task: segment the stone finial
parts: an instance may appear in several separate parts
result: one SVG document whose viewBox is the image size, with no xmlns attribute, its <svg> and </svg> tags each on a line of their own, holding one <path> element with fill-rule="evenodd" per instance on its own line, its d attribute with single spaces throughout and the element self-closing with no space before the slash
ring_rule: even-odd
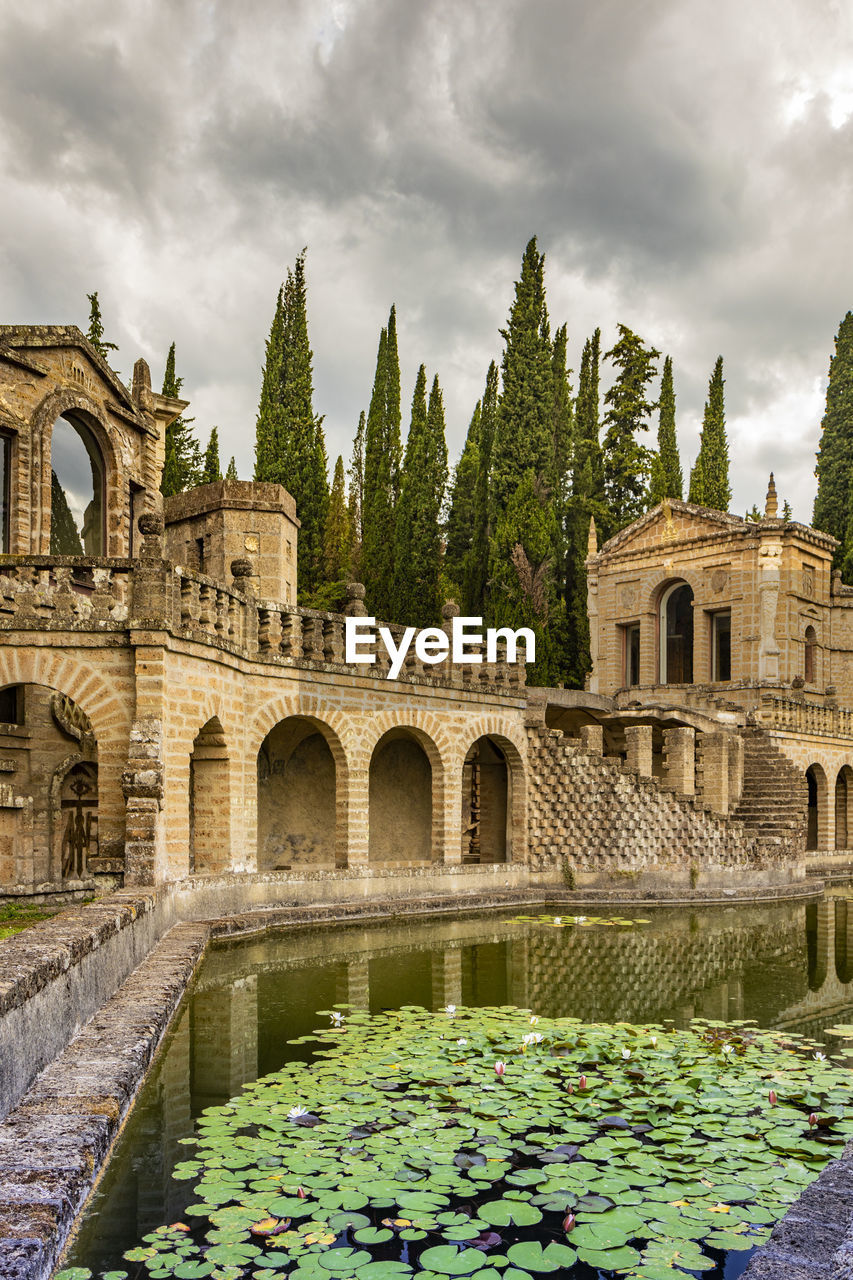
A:
<svg viewBox="0 0 853 1280">
<path fill-rule="evenodd" d="M 161 537 L 164 531 L 164 521 L 162 516 L 155 512 L 143 512 L 139 517 L 137 522 L 138 528 L 144 538 L 157 538 Z"/>
<path fill-rule="evenodd" d="M 234 586 L 236 590 L 244 594 L 254 594 L 254 585 L 252 580 L 254 572 L 253 562 L 245 556 L 232 561 L 230 566 L 234 581 Z"/>
<path fill-rule="evenodd" d="M 347 603 L 344 611 L 347 616 L 364 617 L 368 613 L 365 603 L 366 589 L 364 584 L 357 582 L 347 583 Z"/>
<path fill-rule="evenodd" d="M 831 576 L 831 595 L 835 596 L 841 594 L 842 579 L 841 570 L 837 569 L 833 569 Z"/>
<path fill-rule="evenodd" d="M 153 406 L 150 370 L 148 364 L 143 358 L 138 358 L 134 365 L 132 384 L 132 398 L 135 404 L 144 411 L 151 412 Z"/>
<path fill-rule="evenodd" d="M 778 518 L 778 501 L 773 472 L 771 472 L 766 497 L 764 517 L 767 519 L 774 519 Z"/>
<path fill-rule="evenodd" d="M 588 556 L 593 556 L 597 554 L 598 550 L 598 545 L 597 532 L 594 517 L 591 515 L 588 536 L 588 543 L 587 552 Z"/>
<path fill-rule="evenodd" d="M 455 600 L 450 599 L 442 606 L 442 618 L 446 621 L 451 620 L 452 618 L 460 616 L 460 608 Z"/>
</svg>

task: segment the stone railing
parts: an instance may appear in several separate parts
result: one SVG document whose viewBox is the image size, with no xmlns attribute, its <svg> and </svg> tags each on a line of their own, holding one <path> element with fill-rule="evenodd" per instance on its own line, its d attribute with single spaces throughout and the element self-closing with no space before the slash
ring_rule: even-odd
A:
<svg viewBox="0 0 853 1280">
<path fill-rule="evenodd" d="M 204 575 L 176 567 L 173 571 L 172 596 L 172 625 L 178 630 L 191 632 L 196 637 L 207 640 L 220 640 L 241 649 L 250 648 L 248 618 L 252 606 L 242 594 Z"/>
<path fill-rule="evenodd" d="M 0 556 L 0 627 L 66 628 L 96 623 L 101 627 L 113 624 L 120 627 L 125 625 L 130 613 L 132 561 L 127 559 L 91 559 L 86 557 Z"/>
<path fill-rule="evenodd" d="M 775 694 L 762 694 L 758 715 L 762 727 L 801 734 L 811 734 L 819 736 L 853 737 L 853 711 Z"/>
</svg>

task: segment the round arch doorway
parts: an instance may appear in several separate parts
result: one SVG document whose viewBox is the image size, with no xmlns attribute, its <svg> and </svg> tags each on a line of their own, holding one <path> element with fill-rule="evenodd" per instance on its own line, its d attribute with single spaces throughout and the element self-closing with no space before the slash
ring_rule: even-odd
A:
<svg viewBox="0 0 853 1280">
<path fill-rule="evenodd" d="M 686 582 L 676 582 L 667 588 L 661 596 L 659 610 L 659 633 L 660 637 L 659 676 L 661 684 L 693 684 L 693 651 L 694 629 L 693 590 Z"/>
</svg>

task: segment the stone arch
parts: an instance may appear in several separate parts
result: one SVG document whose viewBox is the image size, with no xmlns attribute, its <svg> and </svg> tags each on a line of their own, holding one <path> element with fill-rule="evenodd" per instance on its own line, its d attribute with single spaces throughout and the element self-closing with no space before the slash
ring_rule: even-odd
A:
<svg viewBox="0 0 853 1280">
<path fill-rule="evenodd" d="M 218 873 L 228 869 L 231 858 L 231 807 L 229 789 L 229 750 L 226 736 L 219 717 L 214 715 L 206 720 L 195 736 L 189 758 L 188 802 L 189 818 L 188 860 L 190 873 Z"/>
<path fill-rule="evenodd" d="M 119 741 L 123 744 L 126 758 L 127 739 L 131 720 L 131 708 L 124 697 L 95 671 L 91 663 L 68 652 L 54 648 L 2 648 L 0 652 L 0 688 L 12 684 L 37 684 L 68 695 L 77 704 L 89 719 L 98 742 Z"/>
<path fill-rule="evenodd" d="M 807 827 L 806 848 L 808 852 L 828 847 L 828 785 L 826 772 L 820 763 L 815 762 L 806 768 L 806 778 L 808 789 Z"/>
<path fill-rule="evenodd" d="M 348 865 L 350 752 L 341 737 L 351 738 L 350 725 L 337 709 L 312 698 L 299 697 L 279 700 L 264 707 L 253 722 L 246 756 L 257 760 L 257 854 L 259 870 L 301 866 L 344 868 Z M 276 810 L 274 796 L 279 795 Z"/>
<path fill-rule="evenodd" d="M 805 627 L 804 636 L 804 681 L 808 684 L 815 684 L 819 682 L 819 672 L 818 668 L 819 646 L 817 632 L 814 625 L 810 624 Z"/>
<path fill-rule="evenodd" d="M 121 430 L 114 424 L 108 423 L 98 403 L 81 388 L 62 387 L 52 392 L 42 401 L 32 415 L 31 438 L 34 444 L 31 456 L 31 554 L 50 554 L 50 519 L 45 514 L 51 512 L 51 458 L 53 427 L 58 418 L 68 415 L 79 418 L 91 432 L 102 456 L 104 467 L 104 504 L 106 512 L 117 503 L 122 511 L 129 505 L 125 499 L 124 468 L 115 441 Z M 117 556 L 129 553 L 130 531 L 123 520 L 116 528 L 108 518 L 106 522 L 104 555 Z"/>
<path fill-rule="evenodd" d="M 410 725 L 397 725 L 386 730 L 374 744 L 368 769 L 369 862 L 381 864 L 440 861 L 443 854 L 442 839 L 443 827 L 437 815 L 436 769 L 443 778 L 441 757 L 434 743 L 424 731 Z"/>
<path fill-rule="evenodd" d="M 470 855 L 466 856 L 465 828 L 466 824 L 466 809 L 470 809 L 470 801 L 466 802 L 466 790 L 471 785 L 465 772 L 473 749 L 477 742 L 484 738 L 492 741 L 502 754 L 506 765 L 507 779 L 506 814 L 506 851 L 505 862 L 526 862 L 526 741 L 520 738 L 514 726 L 508 725 L 496 716 L 482 716 L 467 728 L 464 753 L 457 758 L 456 767 L 462 774 L 462 812 L 463 816 L 462 861 L 470 861 Z"/>
<path fill-rule="evenodd" d="M 853 768 L 849 765 L 843 765 L 838 772 L 835 784 L 835 850 L 848 850 L 853 844 Z"/>
<path fill-rule="evenodd" d="M 657 635 L 658 684 L 692 684 L 694 679 L 694 646 L 695 642 L 694 605 L 696 594 L 693 587 L 686 579 L 676 578 L 661 587 L 657 602 Z"/>
</svg>

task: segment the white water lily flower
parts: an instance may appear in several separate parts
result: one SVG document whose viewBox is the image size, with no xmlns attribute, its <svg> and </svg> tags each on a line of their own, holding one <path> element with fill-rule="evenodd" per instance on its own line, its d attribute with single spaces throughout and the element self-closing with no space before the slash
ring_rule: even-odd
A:
<svg viewBox="0 0 853 1280">
<path fill-rule="evenodd" d="M 447 1004 L 442 1010 L 450 1017 L 454 1016 L 457 1010 L 457 1006 L 454 1004 Z"/>
<path fill-rule="evenodd" d="M 734 1051 L 734 1047 L 730 1044 L 724 1044 L 722 1047 L 722 1053 L 727 1056 L 730 1056 Z"/>
<path fill-rule="evenodd" d="M 459 1038 L 456 1042 L 458 1046 L 462 1047 L 467 1046 L 467 1038 Z"/>
<path fill-rule="evenodd" d="M 342 1013 L 335 1011 L 330 1014 L 330 1018 L 333 1026 L 341 1026 L 344 1021 L 344 1017 Z"/>
<path fill-rule="evenodd" d="M 819 1062 L 826 1061 L 826 1054 L 819 1052 L 815 1052 L 813 1056 L 815 1061 Z"/>
<path fill-rule="evenodd" d="M 555 916 L 553 919 L 553 924 L 558 925 L 562 923 L 562 917 L 560 916 Z"/>
<path fill-rule="evenodd" d="M 627 1048 L 623 1048 L 621 1052 L 622 1059 L 626 1060 L 630 1059 L 632 1055 L 632 1051 Z"/>
<path fill-rule="evenodd" d="M 525 1045 L 536 1044 L 541 1043 L 544 1039 L 544 1035 L 537 1032 L 531 1032 L 526 1034 L 522 1038 L 522 1043 Z"/>
<path fill-rule="evenodd" d="M 538 1015 L 531 1015 L 529 1022 L 531 1026 L 537 1025 L 539 1021 Z"/>
<path fill-rule="evenodd" d="M 653 1035 L 650 1038 L 650 1042 L 652 1047 L 656 1047 L 657 1045 L 657 1037 Z"/>
<path fill-rule="evenodd" d="M 287 1115 L 287 1118 L 293 1120 L 300 1118 L 309 1114 L 309 1109 L 300 1105 L 296 1105 L 290 1109 Z"/>
<path fill-rule="evenodd" d="M 587 917 L 584 915 L 579 915 L 574 917 L 576 924 L 583 924 L 587 921 Z"/>
</svg>

